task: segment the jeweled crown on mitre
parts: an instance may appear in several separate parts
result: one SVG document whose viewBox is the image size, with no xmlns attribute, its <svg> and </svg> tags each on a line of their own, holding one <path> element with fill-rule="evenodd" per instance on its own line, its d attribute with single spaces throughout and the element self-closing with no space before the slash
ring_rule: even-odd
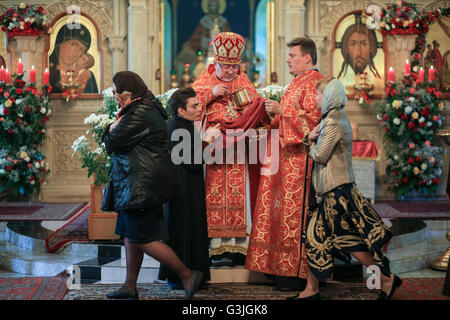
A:
<svg viewBox="0 0 450 320">
<path fill-rule="evenodd" d="M 241 57 L 245 46 L 245 42 L 244 38 L 240 35 L 232 32 L 223 32 L 215 35 L 213 41 L 214 52 L 215 62 L 226 64 L 239 64 L 241 61 Z"/>
</svg>

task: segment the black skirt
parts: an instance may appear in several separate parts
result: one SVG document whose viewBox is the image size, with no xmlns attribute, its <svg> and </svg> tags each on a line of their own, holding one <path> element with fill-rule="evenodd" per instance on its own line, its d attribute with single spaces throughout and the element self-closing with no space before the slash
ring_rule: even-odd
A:
<svg viewBox="0 0 450 320">
<path fill-rule="evenodd" d="M 303 241 L 305 241 L 308 264 L 310 271 L 320 280 L 328 279 L 332 276 L 333 266 L 333 261 L 335 257 L 350 265 L 351 252 L 365 251 L 370 253 L 383 275 L 390 276 L 389 261 L 382 253 L 382 247 L 392 238 L 392 233 L 354 184 L 345 184 L 334 189 L 325 194 L 321 203 L 317 204 L 313 187 L 311 189 L 308 214 L 306 220 L 306 226 L 303 232 Z"/>
<path fill-rule="evenodd" d="M 156 241 L 168 241 L 168 235 L 167 228 L 164 222 L 163 215 L 163 210 L 162 206 L 158 206 L 150 208 L 128 210 L 120 210 L 117 219 L 116 228 L 115 233 L 121 236 L 129 239 L 131 243 L 144 244 Z"/>
</svg>

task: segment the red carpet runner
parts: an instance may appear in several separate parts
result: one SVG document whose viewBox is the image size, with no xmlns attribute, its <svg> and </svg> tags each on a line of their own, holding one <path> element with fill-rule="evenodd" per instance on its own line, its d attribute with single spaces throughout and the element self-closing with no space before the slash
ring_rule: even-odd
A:
<svg viewBox="0 0 450 320">
<path fill-rule="evenodd" d="M 403 280 L 403 285 L 396 291 L 393 297 L 393 300 L 450 300 L 450 298 L 442 295 L 443 287 L 445 278 L 408 278 Z"/>
<path fill-rule="evenodd" d="M 88 206 L 70 221 L 62 227 L 56 231 L 46 238 L 46 247 L 48 252 L 53 253 L 57 252 L 61 247 L 70 242 L 84 242 L 89 241 L 88 234 L 88 216 L 91 210 L 90 206 Z"/>
</svg>

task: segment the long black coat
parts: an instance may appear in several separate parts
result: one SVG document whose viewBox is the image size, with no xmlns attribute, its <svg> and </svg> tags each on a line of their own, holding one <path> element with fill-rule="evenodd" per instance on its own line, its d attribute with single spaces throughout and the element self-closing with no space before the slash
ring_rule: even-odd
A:
<svg viewBox="0 0 450 320">
<path fill-rule="evenodd" d="M 445 279 L 443 290 L 442 294 L 448 297 L 450 297 L 450 264 L 449 262 L 448 266 Z"/>
<path fill-rule="evenodd" d="M 177 186 L 175 196 L 166 204 L 165 211 L 165 217 L 167 222 L 170 240 L 168 244 L 176 253 L 185 264 L 190 269 L 203 271 L 204 275 L 202 282 L 210 280 L 210 263 L 208 250 L 209 246 L 209 241 L 207 233 L 206 204 L 206 199 L 203 172 L 203 164 L 194 164 L 194 134 L 200 139 L 191 122 L 181 117 L 177 117 L 168 123 L 169 140 L 176 129 L 184 129 L 190 134 L 191 144 L 191 156 L 190 163 L 183 163 L 176 165 Z M 159 280 L 168 280 L 175 283 L 179 282 L 176 276 L 161 264 L 159 276 Z M 170 148 L 173 153 L 173 148 L 184 140 L 180 138 L 176 141 L 170 141 Z"/>
<path fill-rule="evenodd" d="M 175 186 L 175 176 L 174 167 L 170 160 L 169 145 L 166 126 L 167 113 L 156 98 L 151 93 L 145 98 L 137 101 L 127 106 L 121 113 L 123 117 L 119 124 L 109 134 L 109 125 L 106 129 L 103 138 L 108 153 L 114 153 L 111 171 L 114 193 L 114 210 L 150 208 L 165 203 L 173 193 Z"/>
</svg>

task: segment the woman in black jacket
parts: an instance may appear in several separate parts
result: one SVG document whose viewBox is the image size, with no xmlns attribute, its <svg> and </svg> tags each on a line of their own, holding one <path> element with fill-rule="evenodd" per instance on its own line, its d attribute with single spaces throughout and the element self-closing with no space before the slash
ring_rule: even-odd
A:
<svg viewBox="0 0 450 320">
<path fill-rule="evenodd" d="M 122 108 L 117 116 L 117 120 L 106 128 L 103 138 L 107 152 L 114 154 L 111 175 L 114 198 L 114 211 L 119 212 L 116 228 L 116 234 L 123 236 L 126 250 L 127 274 L 124 286 L 107 297 L 113 299 L 138 299 L 136 285 L 143 258 L 143 253 L 147 254 L 172 270 L 182 281 L 188 298 L 191 298 L 202 277 L 202 273 L 188 269 L 169 246 L 161 242 L 168 239 L 166 227 L 163 220 L 163 212 L 162 205 L 170 198 L 176 183 L 174 171 L 169 152 L 169 144 L 165 121 L 167 114 L 161 104 L 149 90 L 142 79 L 135 72 L 123 71 L 115 74 L 113 78 L 113 87 L 116 98 Z"/>
</svg>

